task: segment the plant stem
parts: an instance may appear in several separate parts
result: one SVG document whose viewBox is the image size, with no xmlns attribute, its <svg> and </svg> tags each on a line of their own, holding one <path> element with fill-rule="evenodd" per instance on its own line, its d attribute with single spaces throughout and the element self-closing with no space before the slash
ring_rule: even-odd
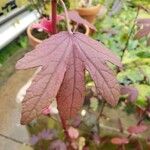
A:
<svg viewBox="0 0 150 150">
<path fill-rule="evenodd" d="M 42 4 L 45 11 L 46 9 L 46 5 L 44 0 L 42 0 Z"/>
<path fill-rule="evenodd" d="M 105 101 L 102 101 L 102 105 L 100 111 L 100 112 L 97 118 L 97 121 L 99 121 L 102 114 L 104 110 L 105 105 Z"/>
<path fill-rule="evenodd" d="M 137 125 L 140 125 L 143 121 L 145 119 L 145 115 L 147 111 L 147 107 L 142 114 L 142 115 L 137 123 Z"/>
<path fill-rule="evenodd" d="M 56 26 L 57 22 L 57 0 L 52 0 L 51 5 L 52 3 L 52 34 L 56 34 L 57 30 Z"/>
<path fill-rule="evenodd" d="M 60 0 L 61 3 L 63 7 L 65 12 L 65 16 L 67 25 L 68 32 L 71 34 L 73 34 L 72 30 L 71 32 L 70 19 L 69 18 L 67 9 L 65 3 L 64 4 L 63 0 Z"/>
<path fill-rule="evenodd" d="M 32 6 L 36 9 L 40 16 L 41 18 L 43 14 L 42 13 L 38 6 L 34 1 L 35 0 L 31 0 L 31 2 Z"/>
<path fill-rule="evenodd" d="M 136 21 L 138 17 L 140 9 L 138 6 L 136 15 L 134 19 L 133 25 L 127 39 L 127 41 L 124 48 L 122 50 L 123 54 L 122 52 L 121 60 L 123 60 L 124 55 L 128 47 L 129 43 L 131 37 L 133 32 L 134 32 L 135 24 L 136 26 Z"/>
<path fill-rule="evenodd" d="M 141 124 L 145 118 L 145 115 L 150 105 L 150 104 L 149 104 L 142 114 L 142 115 L 136 125 L 137 125 L 137 126 Z M 129 134 L 127 138 L 130 139 L 132 136 L 132 134 Z"/>
<path fill-rule="evenodd" d="M 123 133 L 124 131 L 122 123 L 120 118 L 119 117 L 118 122 L 120 133 Z"/>
</svg>

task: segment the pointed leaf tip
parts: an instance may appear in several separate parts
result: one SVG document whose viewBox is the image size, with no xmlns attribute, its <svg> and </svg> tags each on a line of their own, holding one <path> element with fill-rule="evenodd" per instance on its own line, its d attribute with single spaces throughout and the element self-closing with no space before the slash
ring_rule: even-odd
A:
<svg viewBox="0 0 150 150">
<path fill-rule="evenodd" d="M 68 11 L 68 13 L 69 19 L 77 23 L 77 24 L 81 24 L 86 25 L 91 29 L 95 31 L 97 31 L 96 27 L 80 16 L 78 12 L 74 10 L 70 10 L 72 11 Z M 65 16 L 64 12 L 62 15 L 63 16 Z"/>
<path fill-rule="evenodd" d="M 95 83 L 97 89 L 97 93 L 103 97 L 107 102 L 113 106 L 117 104 L 120 94 L 120 87 L 114 74 L 111 69 L 107 66 L 106 62 L 108 61 L 120 67 L 120 62 L 116 56 L 103 45 L 80 33 L 75 33 L 71 35 L 66 32 L 61 32 L 57 34 L 44 41 L 36 47 L 36 49 L 26 54 L 22 59 L 18 61 L 16 67 L 20 69 L 26 69 L 41 66 L 41 70 L 37 74 L 27 92 L 22 104 L 22 114 L 21 123 L 25 125 L 42 114 L 44 108 L 48 108 L 54 97 L 57 97 L 57 102 L 60 115 L 62 120 L 65 121 L 75 116 L 82 106 L 84 101 L 85 86 L 84 79 L 84 73 L 85 69 L 88 70 Z"/>
</svg>

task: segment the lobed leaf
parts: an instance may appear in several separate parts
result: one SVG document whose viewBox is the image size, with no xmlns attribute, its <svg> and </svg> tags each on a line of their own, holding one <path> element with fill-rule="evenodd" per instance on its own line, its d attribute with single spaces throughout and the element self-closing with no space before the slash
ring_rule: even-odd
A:
<svg viewBox="0 0 150 150">
<path fill-rule="evenodd" d="M 57 97 L 58 108 L 61 118 L 63 122 L 75 116 L 82 106 L 84 99 L 85 90 L 84 79 L 84 75 L 85 69 L 89 71 L 96 85 L 98 94 L 110 104 L 114 106 L 117 104 L 119 98 L 120 88 L 118 83 L 113 72 L 107 67 L 107 62 L 110 62 L 118 66 L 121 66 L 120 60 L 111 52 L 99 42 L 95 41 L 88 37 L 77 32 L 73 34 L 69 34 L 68 32 L 60 32 L 46 40 L 36 47 L 36 49 L 28 53 L 20 60 L 18 62 L 16 66 L 17 69 L 26 69 L 41 66 L 41 70 L 36 76 L 27 92 L 22 104 L 22 114 L 21 123 L 26 124 L 41 115 L 44 110 L 49 107 L 51 103 L 53 98 Z"/>
<path fill-rule="evenodd" d="M 67 70 L 65 74 L 64 79 L 61 86 L 57 96 L 58 109 L 62 120 L 63 120 L 64 123 L 65 121 L 66 120 L 75 116 L 82 106 L 84 101 L 85 86 L 84 79 L 84 69 L 83 63 L 78 52 L 78 51 L 75 46 L 73 46 L 73 50 L 71 55 L 69 59 L 69 64 L 68 62 Z"/>
</svg>

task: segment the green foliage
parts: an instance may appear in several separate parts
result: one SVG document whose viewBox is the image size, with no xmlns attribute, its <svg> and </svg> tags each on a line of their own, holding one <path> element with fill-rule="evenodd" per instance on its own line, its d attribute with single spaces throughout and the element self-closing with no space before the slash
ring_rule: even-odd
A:
<svg viewBox="0 0 150 150">
<path fill-rule="evenodd" d="M 149 91 L 150 87 L 150 50 L 148 46 L 147 48 L 146 42 L 146 38 L 143 38 L 143 39 L 139 41 L 134 39 L 134 36 L 136 32 L 137 28 L 135 25 L 134 32 L 133 34 L 132 34 L 128 44 L 127 49 L 124 55 L 122 62 L 124 67 L 122 71 L 118 74 L 118 80 L 123 84 L 127 85 L 131 84 L 135 86 L 138 90 L 140 94 L 139 95 L 137 102 L 138 105 L 142 105 L 142 106 L 146 104 L 146 96 L 150 95 Z M 128 1 L 124 1 L 122 10 L 119 14 L 112 16 L 107 15 L 103 20 L 100 20 L 96 22 L 96 26 L 98 30 L 98 33 L 94 34 L 94 38 L 102 42 L 115 53 L 120 56 L 122 56 L 122 51 L 125 47 L 134 22 L 135 17 L 137 12 L 137 8 L 135 6 L 141 2 L 145 4 L 146 2 L 148 5 L 148 1 L 142 1 L 138 0 L 133 1 L 127 0 Z M 140 12 L 139 16 L 147 15 L 145 12 L 141 11 Z M 134 3 L 134 7 L 133 6 Z"/>
<path fill-rule="evenodd" d="M 22 48 L 26 48 L 28 43 L 27 38 L 26 36 L 20 36 L 17 42 L 18 42 L 18 43 Z"/>
<path fill-rule="evenodd" d="M 50 0 L 28 0 L 29 4 L 29 6 L 28 6 L 30 10 L 37 10 L 40 15 L 43 16 L 48 16 L 49 15 L 50 5 Z"/>
<path fill-rule="evenodd" d="M 27 46 L 28 41 L 27 43 L 27 37 L 25 36 L 20 36 L 19 39 L 16 40 L 12 42 L 2 49 L 0 51 L 0 64 L 2 64 L 6 61 L 8 61 L 6 60 L 18 51 L 22 49 L 20 48 L 26 48 Z"/>
<path fill-rule="evenodd" d="M 57 9 L 59 13 L 62 13 L 64 9 L 62 6 L 63 5 L 58 4 L 58 8 Z M 68 0 L 64 0 L 65 4 L 68 10 L 70 7 L 70 1 Z"/>
<path fill-rule="evenodd" d="M 124 109 L 126 111 L 128 115 L 132 114 L 136 112 L 136 106 L 133 104 L 129 103 L 129 105 L 128 103 Z"/>
<path fill-rule="evenodd" d="M 128 0 L 131 2 L 136 5 L 140 5 L 148 7 L 150 6 L 150 1 L 148 0 Z"/>
<path fill-rule="evenodd" d="M 147 103 L 146 95 L 147 96 L 149 96 L 150 94 L 150 86 L 146 84 L 136 84 L 135 86 L 138 90 L 139 92 L 140 90 L 138 99 L 137 104 L 141 106 L 145 106 Z"/>
</svg>

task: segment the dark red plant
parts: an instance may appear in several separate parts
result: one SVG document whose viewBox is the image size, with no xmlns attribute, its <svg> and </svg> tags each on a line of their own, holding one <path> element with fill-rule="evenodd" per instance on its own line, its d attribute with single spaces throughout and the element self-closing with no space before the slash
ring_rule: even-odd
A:
<svg viewBox="0 0 150 150">
<path fill-rule="evenodd" d="M 83 105 L 85 93 L 85 87 L 84 76 L 85 70 L 88 70 L 91 75 L 92 79 L 94 80 L 98 95 L 104 99 L 113 106 L 117 105 L 120 94 L 120 87 L 115 77 L 115 75 L 107 65 L 109 61 L 117 66 L 121 67 L 121 63 L 119 59 L 109 50 L 105 46 L 98 42 L 90 38 L 85 35 L 78 32 L 73 32 L 70 30 L 67 12 L 65 7 L 66 19 L 67 19 L 68 31 L 59 33 L 51 36 L 50 38 L 45 40 L 40 44 L 32 51 L 26 54 L 22 59 L 17 62 L 16 67 L 18 69 L 27 69 L 37 67 L 41 67 L 41 69 L 34 79 L 22 103 L 22 112 L 21 123 L 25 125 L 42 114 L 43 110 L 47 109 L 55 97 L 57 98 L 57 103 L 59 112 L 64 128 L 67 126 L 66 121 L 76 116 L 76 115 Z M 63 0 L 62 3 L 64 5 Z"/>
<path fill-rule="evenodd" d="M 52 19 L 42 18 L 44 19 L 41 19 L 39 23 L 36 23 L 32 25 L 32 28 L 35 29 L 42 29 L 43 31 L 49 33 L 47 34 L 51 34 L 53 32 Z M 64 19 L 64 17 L 59 15 L 57 17 L 57 22 L 58 22 Z"/>
<path fill-rule="evenodd" d="M 77 22 L 77 25 L 81 24 L 85 24 L 86 25 L 93 30 L 96 31 L 96 30 L 95 26 L 91 24 L 86 20 L 80 17 L 78 12 L 74 10 L 70 10 L 72 11 L 68 11 L 68 15 L 69 19 L 75 22 L 76 24 Z M 64 12 L 63 14 L 60 15 L 65 16 Z"/>
<path fill-rule="evenodd" d="M 137 100 L 138 94 L 138 90 L 135 88 L 131 86 L 126 86 L 128 85 L 124 86 L 121 86 L 121 95 L 127 95 L 127 98 L 128 102 L 133 102 Z"/>
<path fill-rule="evenodd" d="M 150 34 L 150 19 L 148 18 L 144 19 L 138 19 L 137 21 L 137 25 L 139 29 L 136 34 L 135 37 L 137 39 L 143 38 L 144 36 L 148 36 Z M 148 39 L 147 44 L 150 45 L 150 38 L 148 37 Z"/>
<path fill-rule="evenodd" d="M 43 18 L 38 22 L 40 23 L 34 23 L 32 26 L 33 29 L 38 29 L 42 30 L 50 35 L 53 33 L 53 25 L 52 18 L 46 19 L 48 18 Z M 68 16 L 71 21 L 73 21 L 78 25 L 82 24 L 86 25 L 91 29 L 95 31 L 96 31 L 96 27 L 95 29 L 94 25 L 90 24 L 89 22 L 84 19 L 80 17 L 78 12 L 71 10 L 73 11 L 68 11 Z M 57 23 L 58 23 L 63 20 L 64 20 L 65 15 L 64 13 L 60 15 L 57 15 L 57 20 L 56 18 Z"/>
</svg>

